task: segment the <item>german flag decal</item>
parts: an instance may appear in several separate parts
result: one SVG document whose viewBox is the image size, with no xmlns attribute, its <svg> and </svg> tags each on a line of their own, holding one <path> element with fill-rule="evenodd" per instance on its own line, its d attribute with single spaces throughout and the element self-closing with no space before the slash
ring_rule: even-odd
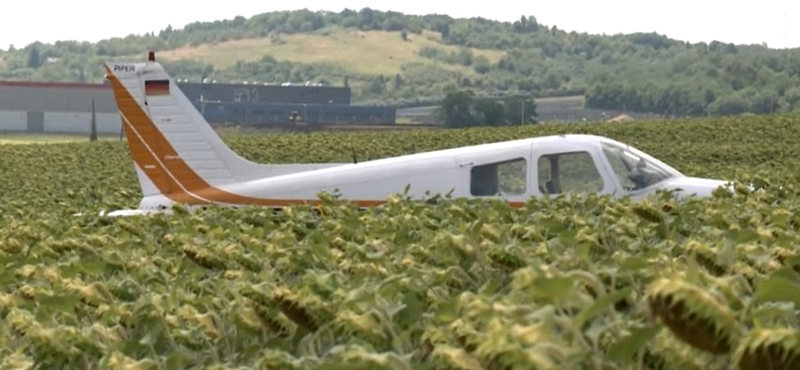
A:
<svg viewBox="0 0 800 370">
<path fill-rule="evenodd" d="M 145 82 L 145 95 L 149 96 L 170 95 L 169 86 L 169 80 L 149 80 Z"/>
</svg>

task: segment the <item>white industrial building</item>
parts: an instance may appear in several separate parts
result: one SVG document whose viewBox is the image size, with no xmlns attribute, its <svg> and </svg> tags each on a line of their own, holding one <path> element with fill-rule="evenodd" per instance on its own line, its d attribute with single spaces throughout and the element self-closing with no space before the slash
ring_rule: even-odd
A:
<svg viewBox="0 0 800 370">
<path fill-rule="evenodd" d="M 91 132 L 92 113 L 92 101 L 95 105 L 96 123 L 98 134 L 121 134 L 121 121 L 111 88 L 109 84 L 55 83 L 16 81 L 0 81 L 0 132 L 88 134 Z"/>
</svg>

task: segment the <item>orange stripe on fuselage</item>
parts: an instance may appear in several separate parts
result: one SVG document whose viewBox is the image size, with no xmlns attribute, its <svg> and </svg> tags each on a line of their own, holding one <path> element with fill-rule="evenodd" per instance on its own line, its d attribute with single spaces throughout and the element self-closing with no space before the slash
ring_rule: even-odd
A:
<svg viewBox="0 0 800 370">
<path fill-rule="evenodd" d="M 179 156 L 177 152 L 116 76 L 106 67 L 107 75 L 112 87 L 118 108 L 125 128 L 125 132 L 134 161 L 165 196 L 175 202 L 189 204 L 209 204 L 206 200 L 217 203 L 274 207 L 280 207 L 306 203 L 319 204 L 321 200 L 309 199 L 274 199 L 250 197 L 232 193 L 215 187 L 209 184 L 201 177 Z M 372 207 L 386 203 L 386 200 L 354 200 L 359 207 Z M 508 202 L 515 207 L 522 207 L 524 202 Z M 134 129 L 140 135 L 141 139 L 131 130 Z M 128 128 L 126 120 L 133 126 Z"/>
</svg>

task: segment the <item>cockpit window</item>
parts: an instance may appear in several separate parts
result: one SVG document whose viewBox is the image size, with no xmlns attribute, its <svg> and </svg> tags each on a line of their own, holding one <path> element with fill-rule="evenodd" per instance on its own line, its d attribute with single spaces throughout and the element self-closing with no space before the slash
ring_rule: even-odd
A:
<svg viewBox="0 0 800 370">
<path fill-rule="evenodd" d="M 634 150 L 603 141 L 602 146 L 604 153 L 608 160 L 618 180 L 625 190 L 629 192 L 650 187 L 663 181 L 678 176 L 675 172 L 663 167 L 644 155 L 637 154 Z"/>
</svg>

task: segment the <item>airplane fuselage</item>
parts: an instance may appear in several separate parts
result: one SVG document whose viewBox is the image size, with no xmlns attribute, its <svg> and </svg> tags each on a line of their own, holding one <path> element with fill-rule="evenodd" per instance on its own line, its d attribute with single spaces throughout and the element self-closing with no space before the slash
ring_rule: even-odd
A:
<svg viewBox="0 0 800 370">
<path fill-rule="evenodd" d="M 562 135 L 479 145 L 407 155 L 353 164 L 340 164 L 335 166 L 222 185 L 218 189 L 256 199 L 274 199 L 270 206 L 278 208 L 289 205 L 313 202 L 321 191 L 341 194 L 342 198 L 364 206 L 377 206 L 391 195 L 402 193 L 409 186 L 408 196 L 417 199 L 436 194 L 470 198 L 501 198 L 514 205 L 522 205 L 529 197 L 555 196 L 562 193 L 549 193 L 539 185 L 544 181 L 539 157 L 564 153 L 581 153 L 586 161 L 581 169 L 587 174 L 572 172 L 573 176 L 586 178 L 595 175 L 597 193 L 631 197 L 638 200 L 658 189 L 681 189 L 680 194 L 703 196 L 709 196 L 715 188 L 724 185 L 724 181 L 687 177 L 675 171 L 671 177 L 649 187 L 632 191 L 624 190 L 598 143 L 604 140 L 615 143 L 610 140 L 588 135 Z M 476 193 L 472 184 L 487 179 L 472 171 L 483 166 L 514 161 L 518 164 L 506 177 L 519 182 L 515 192 L 510 191 L 487 194 Z M 144 198 L 140 209 L 159 209 L 172 203 L 162 196 Z M 212 198 L 216 190 L 199 189 L 192 193 L 202 198 Z M 238 203 L 213 202 L 220 205 L 242 205 Z M 254 201 L 252 205 L 265 205 Z"/>
<path fill-rule="evenodd" d="M 659 189 L 682 189 L 682 195 L 708 196 L 715 188 L 724 185 L 723 181 L 687 177 L 668 165 L 634 148 L 604 137 L 589 135 L 556 135 L 469 146 L 394 157 L 353 164 L 300 163 L 296 164 L 261 164 L 244 159 L 226 145 L 150 53 L 147 63 L 110 63 L 106 65 L 106 74 L 113 91 L 143 196 L 138 209 L 113 212 L 117 215 L 137 214 L 168 209 L 174 204 L 193 206 L 219 205 L 228 207 L 257 206 L 276 208 L 319 202 L 319 192 L 332 193 L 363 208 L 381 205 L 392 195 L 403 193 L 414 199 L 422 199 L 438 194 L 456 198 L 503 199 L 513 206 L 521 206 L 532 197 L 555 196 L 562 194 L 596 193 L 643 198 Z"/>
</svg>

